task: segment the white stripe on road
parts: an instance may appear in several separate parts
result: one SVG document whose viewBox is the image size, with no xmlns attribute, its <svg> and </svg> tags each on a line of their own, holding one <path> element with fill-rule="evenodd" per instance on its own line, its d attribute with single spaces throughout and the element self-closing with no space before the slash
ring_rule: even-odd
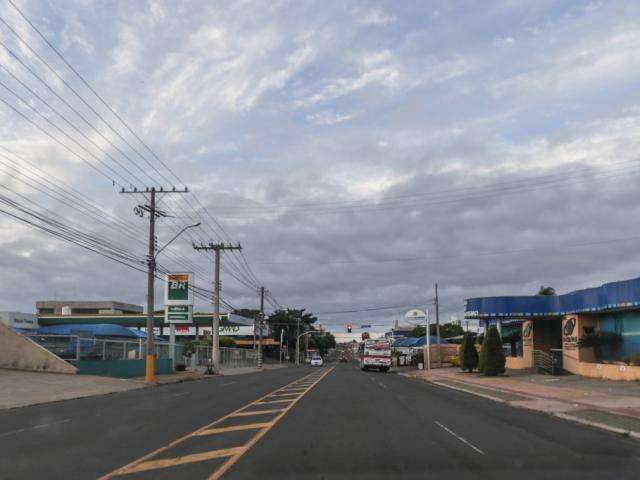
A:
<svg viewBox="0 0 640 480">
<path fill-rule="evenodd" d="M 450 434 L 480 454 L 485 455 L 485 453 L 481 450 L 465 439 L 445 426 L 439 422 L 438 421 L 434 421 L 435 425 L 436 424 Z"/>
<path fill-rule="evenodd" d="M 385 389 L 387 389 L 387 387 L 382 383 L 378 382 L 378 383 L 380 386 L 381 387 Z"/>
<path fill-rule="evenodd" d="M 0 434 L 0 437 L 8 436 L 11 435 L 24 432 L 28 430 L 39 429 L 59 424 L 66 423 L 71 421 L 71 419 L 66 419 L 62 420 L 46 424 L 43 424 L 12 431 Z"/>
<path fill-rule="evenodd" d="M 221 386 L 226 386 L 231 385 L 236 383 L 238 382 L 233 381 L 231 382 L 229 382 L 225 383 L 219 385 Z"/>
<path fill-rule="evenodd" d="M 175 397 L 180 396 L 187 395 L 191 392 L 180 392 L 182 393 L 177 393 L 173 395 Z"/>
</svg>

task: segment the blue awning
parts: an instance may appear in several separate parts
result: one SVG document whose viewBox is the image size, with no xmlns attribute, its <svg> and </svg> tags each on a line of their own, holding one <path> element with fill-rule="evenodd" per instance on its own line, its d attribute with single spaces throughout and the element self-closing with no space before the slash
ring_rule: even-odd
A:
<svg viewBox="0 0 640 480">
<path fill-rule="evenodd" d="M 584 313 L 611 310 L 640 308 L 640 277 L 634 279 L 608 283 L 598 287 L 574 291 L 563 295 L 553 296 L 534 295 L 530 296 L 510 296 L 470 298 L 465 301 L 465 318 L 502 318 L 555 317 L 575 313 Z"/>
<path fill-rule="evenodd" d="M 129 328 L 113 324 L 63 324 L 38 328 L 37 333 L 41 334 L 58 335 L 72 335 L 79 332 L 90 336 L 99 337 L 115 337 L 132 338 L 136 339 L 141 338 L 146 338 L 146 334 Z"/>
</svg>

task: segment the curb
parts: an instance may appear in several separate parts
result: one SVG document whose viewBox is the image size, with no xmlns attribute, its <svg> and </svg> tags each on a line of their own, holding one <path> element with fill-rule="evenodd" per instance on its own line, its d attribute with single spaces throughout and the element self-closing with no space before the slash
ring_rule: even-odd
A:
<svg viewBox="0 0 640 480">
<path fill-rule="evenodd" d="M 424 381 L 431 384 L 467 393 L 510 406 L 514 408 L 520 408 L 539 412 L 568 421 L 570 421 L 617 434 L 640 440 L 640 432 L 633 431 L 609 426 L 609 425 L 584 419 L 568 414 L 557 412 L 551 412 L 529 408 L 523 405 L 515 405 L 510 402 L 484 394 L 432 380 L 422 379 Z M 528 397 L 533 400 L 538 399 L 535 397 Z"/>
</svg>

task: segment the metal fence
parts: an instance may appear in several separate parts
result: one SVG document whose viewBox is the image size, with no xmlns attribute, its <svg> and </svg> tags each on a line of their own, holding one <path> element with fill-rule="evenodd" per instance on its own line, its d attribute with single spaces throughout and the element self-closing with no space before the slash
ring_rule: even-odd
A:
<svg viewBox="0 0 640 480">
<path fill-rule="evenodd" d="M 83 337 L 76 335 L 54 335 L 26 334 L 25 336 L 65 360 L 140 360 L 146 357 L 146 339 L 130 340 L 99 339 Z M 200 367 L 208 367 L 211 363 L 211 347 L 197 346 L 195 352 L 188 352 L 183 344 L 171 344 L 167 342 L 155 341 L 154 346 L 156 359 L 165 359 L 174 358 L 174 364 L 184 364 L 187 369 L 196 369 Z M 258 352 L 247 349 L 222 347 L 220 350 L 221 368 L 234 368 L 253 367 L 257 366 Z"/>
<path fill-rule="evenodd" d="M 220 362 L 222 368 L 238 368 L 253 367 L 257 366 L 258 356 L 257 351 L 246 349 L 238 348 L 220 347 Z M 198 367 L 207 367 L 211 365 L 212 353 L 211 347 L 205 346 L 198 346 L 192 355 L 191 362 L 187 362 L 188 366 L 192 365 Z"/>
<path fill-rule="evenodd" d="M 67 360 L 137 360 L 144 359 L 146 355 L 146 343 L 144 339 L 132 340 L 121 340 L 88 338 L 75 335 L 54 335 L 26 334 L 25 336 L 60 357 Z M 155 342 L 155 356 L 159 359 L 171 358 L 171 344 L 164 342 Z M 177 344 L 174 347 L 176 351 L 176 359 L 182 354 L 182 346 Z"/>
</svg>

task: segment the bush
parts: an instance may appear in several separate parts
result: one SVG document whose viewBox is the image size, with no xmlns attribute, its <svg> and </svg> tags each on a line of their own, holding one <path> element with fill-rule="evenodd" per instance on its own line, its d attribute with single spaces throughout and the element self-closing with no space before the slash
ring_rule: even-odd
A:
<svg viewBox="0 0 640 480">
<path fill-rule="evenodd" d="M 632 354 L 626 355 L 623 360 L 627 365 L 638 366 L 640 366 L 640 353 L 634 353 Z"/>
<path fill-rule="evenodd" d="M 617 356 L 623 342 L 623 336 L 615 332 L 600 331 L 586 335 L 578 342 L 579 348 L 593 348 L 596 359 L 597 362 L 601 362 L 607 357 L 615 359 Z"/>
<path fill-rule="evenodd" d="M 488 376 L 493 376 L 503 374 L 505 370 L 506 359 L 502 345 L 502 340 L 496 327 L 492 326 L 485 337 L 483 343 L 481 358 L 483 358 L 481 372 Z"/>
<path fill-rule="evenodd" d="M 461 356 L 459 355 L 457 356 L 452 357 L 450 361 L 451 361 L 452 366 L 456 367 L 460 367 L 461 365 Z"/>
<path fill-rule="evenodd" d="M 477 351 L 475 347 L 475 342 L 473 336 L 468 332 L 464 334 L 462 345 L 460 349 L 460 366 L 463 371 L 471 372 L 478 367 L 479 360 Z"/>
<path fill-rule="evenodd" d="M 186 370 L 186 365 L 184 364 L 176 364 L 175 366 L 175 370 L 181 372 Z"/>
</svg>

